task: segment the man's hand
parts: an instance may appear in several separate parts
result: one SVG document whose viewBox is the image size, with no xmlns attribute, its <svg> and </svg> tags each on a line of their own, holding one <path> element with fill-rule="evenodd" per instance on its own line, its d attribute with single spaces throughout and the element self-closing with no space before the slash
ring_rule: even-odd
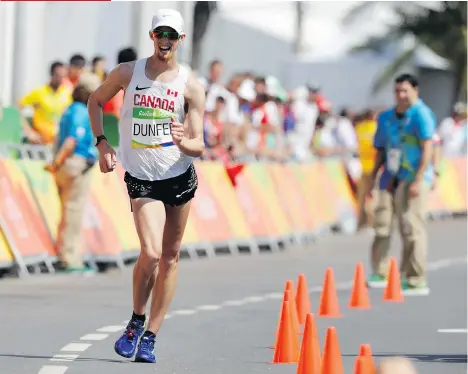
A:
<svg viewBox="0 0 468 374">
<path fill-rule="evenodd" d="M 53 174 L 55 173 L 57 169 L 57 165 L 54 163 L 50 163 L 52 164 L 48 164 L 44 166 L 44 170 Z"/>
<path fill-rule="evenodd" d="M 369 182 L 369 184 L 365 187 L 367 187 L 365 193 L 366 198 L 372 198 L 372 194 L 375 187 L 375 180 L 373 177 Z"/>
<path fill-rule="evenodd" d="M 99 164 L 101 172 L 104 173 L 112 172 L 115 169 L 117 161 L 116 154 L 115 150 L 104 140 L 100 142 L 98 146 L 99 154 Z"/>
<path fill-rule="evenodd" d="M 409 187 L 408 196 L 411 198 L 417 197 L 420 193 L 421 185 L 421 181 L 417 179 L 412 183 L 411 183 Z"/>
<path fill-rule="evenodd" d="M 171 118 L 171 123 L 172 121 L 171 128 L 171 133 L 173 140 L 174 144 L 178 146 L 179 147 L 181 143 L 184 136 L 184 125 L 181 123 L 175 121 L 174 118 Z"/>
<path fill-rule="evenodd" d="M 35 144 L 42 144 L 44 143 L 42 138 L 40 134 L 37 132 L 31 129 L 31 131 L 27 134 L 27 138 L 30 143 Z"/>
</svg>

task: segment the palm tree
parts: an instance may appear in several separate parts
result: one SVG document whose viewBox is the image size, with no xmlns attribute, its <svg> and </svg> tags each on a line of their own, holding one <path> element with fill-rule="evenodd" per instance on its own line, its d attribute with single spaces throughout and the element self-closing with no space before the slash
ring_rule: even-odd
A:
<svg viewBox="0 0 468 374">
<path fill-rule="evenodd" d="M 408 34 L 415 35 L 418 45 L 425 45 L 442 57 L 449 61 L 456 78 L 456 84 L 454 95 L 455 99 L 466 100 L 467 94 L 467 88 L 466 84 L 467 74 L 467 1 L 444 1 L 430 4 L 423 2 L 396 2 L 392 4 L 393 9 L 399 18 L 398 24 L 391 26 L 387 34 L 380 37 L 372 37 L 364 43 L 353 48 L 353 51 L 364 50 L 373 50 L 377 52 L 383 48 L 388 42 L 397 40 Z M 407 62 L 414 58 L 417 48 L 410 48 L 405 50 L 389 65 L 384 70 L 374 83 L 373 88 L 374 93 L 381 89 Z M 357 18 L 370 11 L 377 5 L 373 2 L 366 2 L 354 7 L 342 21 L 345 26 L 355 22 Z"/>
<path fill-rule="evenodd" d="M 211 16 L 217 9 L 217 1 L 197 1 L 194 8 L 192 50 L 191 67 L 195 70 L 199 70 L 200 64 L 201 51 L 203 43 L 203 38 L 207 30 Z"/>
</svg>

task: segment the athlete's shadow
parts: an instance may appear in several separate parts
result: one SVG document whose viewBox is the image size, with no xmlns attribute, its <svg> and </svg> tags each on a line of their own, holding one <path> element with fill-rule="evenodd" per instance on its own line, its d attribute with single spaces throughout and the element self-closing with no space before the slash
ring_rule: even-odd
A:
<svg viewBox="0 0 468 374">
<path fill-rule="evenodd" d="M 78 362 L 94 361 L 103 362 L 123 364 L 129 363 L 133 362 L 130 360 L 120 359 L 122 360 L 114 359 L 93 358 L 91 357 L 79 357 L 75 359 L 74 358 L 73 362 Z M 0 357 L 10 358 L 27 359 L 44 359 L 49 360 L 54 357 L 49 356 L 18 354 L 4 354 L 0 353 Z M 72 360 L 68 360 L 60 361 L 50 361 L 51 363 L 64 362 L 72 362 Z"/>
<path fill-rule="evenodd" d="M 413 360 L 430 363 L 452 363 L 454 364 L 467 363 L 467 354 L 418 354 L 396 353 L 388 353 L 382 354 L 378 353 L 374 353 L 373 356 L 375 358 L 404 357 Z M 357 355 L 350 355 L 346 354 L 345 357 L 354 357 Z"/>
</svg>

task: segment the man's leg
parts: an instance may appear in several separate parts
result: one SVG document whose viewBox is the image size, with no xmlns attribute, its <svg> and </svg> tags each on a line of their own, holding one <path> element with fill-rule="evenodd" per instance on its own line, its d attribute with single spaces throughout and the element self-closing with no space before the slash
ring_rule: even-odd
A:
<svg viewBox="0 0 468 374">
<path fill-rule="evenodd" d="M 166 217 L 165 208 L 162 202 L 147 198 L 132 199 L 132 208 L 136 230 L 139 237 L 141 249 L 140 255 L 133 269 L 133 315 L 124 333 L 116 342 L 114 348 L 117 354 L 127 358 L 133 357 L 136 351 L 139 339 L 144 333 L 146 307 L 150 294 L 155 282 L 158 265 L 160 261 L 162 252 L 162 241 L 164 228 Z"/>
<path fill-rule="evenodd" d="M 59 246 L 60 258 L 66 263 L 67 268 L 80 269 L 84 267 L 83 260 L 81 252 L 82 248 L 81 241 L 82 239 L 81 230 L 84 211 L 89 190 L 91 171 L 84 173 L 86 167 L 85 160 L 75 159 L 68 160 L 57 174 L 57 182 L 60 186 L 60 191 L 62 206 L 62 215 L 59 227 Z"/>
<path fill-rule="evenodd" d="M 393 228 L 394 209 L 393 202 L 393 195 L 385 190 L 379 190 L 377 193 L 377 202 L 375 210 L 374 223 L 375 235 L 371 250 L 371 264 L 373 273 L 368 282 L 368 287 L 381 288 L 386 286 L 386 280 L 388 268 L 388 256 L 390 248 L 390 239 Z"/>
<path fill-rule="evenodd" d="M 152 296 L 150 316 L 148 327 L 140 342 L 140 346 L 136 356 L 136 361 L 145 362 L 155 362 L 155 358 L 153 352 L 156 335 L 159 331 L 170 303 L 173 297 L 177 280 L 178 266 L 180 247 L 187 222 L 190 209 L 190 201 L 182 206 L 174 207 L 166 206 L 166 220 L 162 243 L 162 254 Z"/>
<path fill-rule="evenodd" d="M 406 278 L 403 282 L 403 290 L 405 294 L 427 295 L 429 292 L 426 282 L 427 240 L 426 213 L 429 187 L 423 184 L 420 191 L 419 195 L 415 197 L 408 197 L 409 184 L 405 182 L 400 184 L 397 190 L 395 198 L 395 207 L 398 219 L 400 232 L 403 244 L 403 253 L 402 272 Z"/>
</svg>

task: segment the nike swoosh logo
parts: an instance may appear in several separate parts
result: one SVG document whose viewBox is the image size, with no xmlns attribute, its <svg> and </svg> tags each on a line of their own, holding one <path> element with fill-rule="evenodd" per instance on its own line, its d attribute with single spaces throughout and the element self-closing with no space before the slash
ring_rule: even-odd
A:
<svg viewBox="0 0 468 374">
<path fill-rule="evenodd" d="M 143 88 L 139 87 L 138 88 L 138 84 L 136 88 L 137 91 L 142 90 L 143 90 L 151 88 L 152 87 L 141 87 Z"/>
</svg>

